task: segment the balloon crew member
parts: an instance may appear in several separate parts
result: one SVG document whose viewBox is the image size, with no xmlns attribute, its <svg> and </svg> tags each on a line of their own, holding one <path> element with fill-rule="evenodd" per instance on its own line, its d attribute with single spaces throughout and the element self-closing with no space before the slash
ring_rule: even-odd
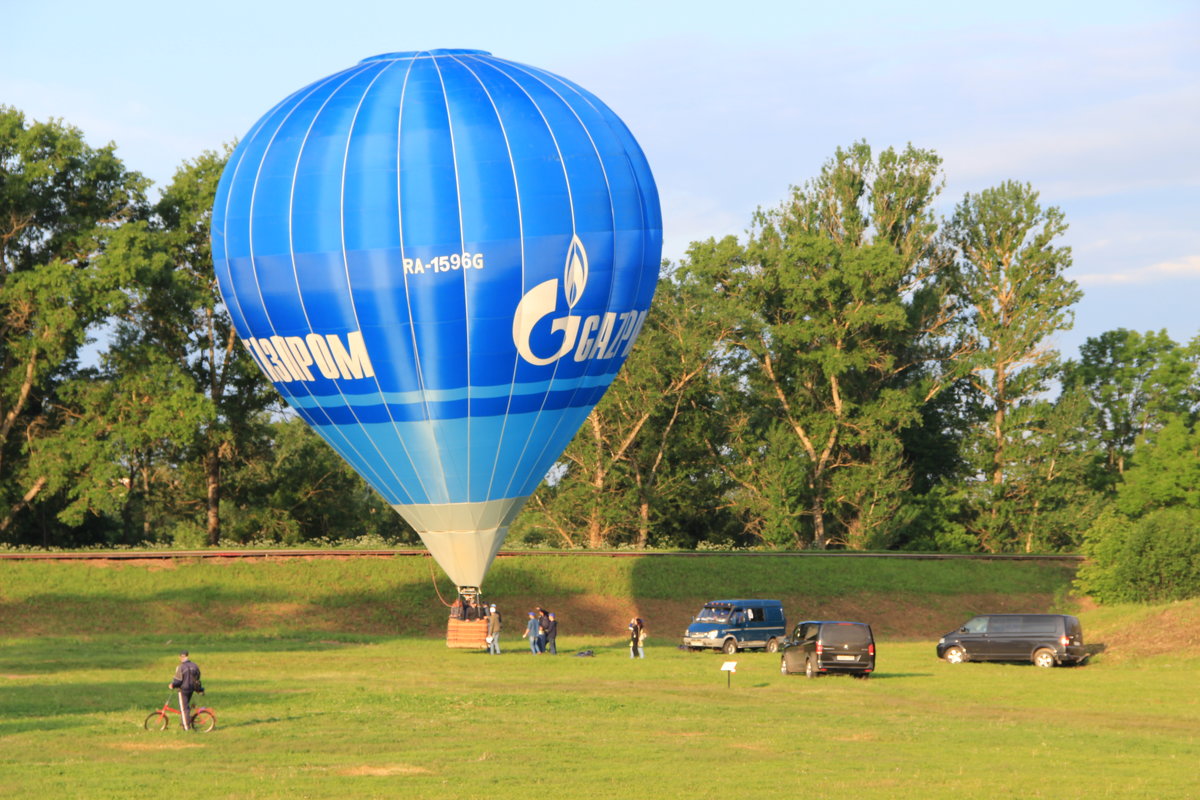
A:
<svg viewBox="0 0 1200 800">
<path fill-rule="evenodd" d="M 549 612 L 545 609 L 541 607 L 537 607 L 538 617 L 538 646 L 539 652 L 543 653 L 547 652 L 549 633 Z"/>
<path fill-rule="evenodd" d="M 639 618 L 633 618 L 627 627 L 630 631 L 630 658 L 644 658 L 644 642 L 646 637 L 644 621 Z"/>
<path fill-rule="evenodd" d="M 488 613 L 486 617 L 487 625 L 487 634 L 488 650 L 489 654 L 499 655 L 500 651 L 499 640 L 502 621 L 499 613 L 495 604 L 491 604 L 488 608 Z"/>
<path fill-rule="evenodd" d="M 194 692 L 204 693 L 204 689 L 201 683 L 201 675 L 199 667 L 191 661 L 187 651 L 182 651 L 179 656 L 180 662 L 168 687 L 178 690 L 179 706 L 184 730 L 191 730 L 190 707 L 190 701 Z"/>
<path fill-rule="evenodd" d="M 547 612 L 545 619 L 545 625 L 544 629 L 546 638 L 546 645 L 547 651 L 551 654 L 557 654 L 556 644 L 557 630 L 557 620 L 554 612 Z"/>
<path fill-rule="evenodd" d="M 526 630 L 523 635 L 523 638 L 529 638 L 531 653 L 536 655 L 540 653 L 539 646 L 539 634 L 540 628 L 538 614 L 534 611 L 529 611 L 528 620 Z"/>
</svg>

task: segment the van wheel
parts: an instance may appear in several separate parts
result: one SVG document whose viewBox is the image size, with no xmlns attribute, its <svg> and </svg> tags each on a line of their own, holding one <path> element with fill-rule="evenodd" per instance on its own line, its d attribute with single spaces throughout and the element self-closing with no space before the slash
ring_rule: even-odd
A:
<svg viewBox="0 0 1200 800">
<path fill-rule="evenodd" d="M 779 646 L 777 639 L 771 638 L 766 644 L 765 650 L 769 653 L 773 653 L 778 652 Z"/>
<path fill-rule="evenodd" d="M 727 655 L 733 655 L 737 653 L 737 642 L 733 639 L 727 639 L 724 643 L 722 650 Z"/>
<path fill-rule="evenodd" d="M 811 679 L 817 677 L 817 671 L 811 657 L 808 657 L 805 662 L 805 676 Z"/>
<path fill-rule="evenodd" d="M 1048 668 L 1056 666 L 1056 660 L 1053 651 L 1043 648 L 1036 651 L 1033 655 L 1032 661 L 1034 665 L 1043 668 Z"/>
<path fill-rule="evenodd" d="M 945 650 L 944 658 L 948 663 L 957 664 L 966 662 L 968 658 L 965 650 L 958 646 L 954 646 Z"/>
</svg>

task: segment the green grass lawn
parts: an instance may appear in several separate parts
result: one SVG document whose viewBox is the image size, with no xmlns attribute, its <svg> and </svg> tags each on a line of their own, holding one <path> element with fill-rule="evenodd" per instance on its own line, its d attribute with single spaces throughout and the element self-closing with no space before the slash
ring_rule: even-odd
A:
<svg viewBox="0 0 1200 800">
<path fill-rule="evenodd" d="M 633 662 L 618 638 L 560 638 L 560 656 L 531 656 L 511 634 L 501 657 L 451 650 L 432 638 L 311 634 L 272 636 L 245 634 L 205 634 L 187 642 L 204 675 L 219 726 L 210 734 L 144 731 L 140 723 L 166 696 L 180 643 L 163 635 L 0 638 L 0 797 L 128 798 L 149 796 L 201 798 L 606 798 L 929 797 L 1186 798 L 1200 795 L 1200 660 L 1192 656 L 1103 660 L 1086 667 L 1042 670 L 1027 665 L 945 664 L 935 659 L 932 642 L 881 642 L 875 678 L 780 676 L 777 655 L 741 654 L 729 687 L 720 654 L 680 652 L 666 634 L 651 641 L 646 660 Z M 569 655 L 585 647 L 596 651 L 591 659 Z"/>
</svg>

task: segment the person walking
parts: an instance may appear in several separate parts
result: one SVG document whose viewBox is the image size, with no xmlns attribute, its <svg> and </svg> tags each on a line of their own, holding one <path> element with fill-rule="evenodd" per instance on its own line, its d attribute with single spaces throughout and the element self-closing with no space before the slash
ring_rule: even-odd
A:
<svg viewBox="0 0 1200 800">
<path fill-rule="evenodd" d="M 204 689 L 201 683 L 201 675 L 199 667 L 189 659 L 189 653 L 185 650 L 180 653 L 179 657 L 180 663 L 168 687 L 178 691 L 179 707 L 183 726 L 185 730 L 191 730 L 190 701 L 194 692 L 204 693 Z"/>
<path fill-rule="evenodd" d="M 539 646 L 539 634 L 540 628 L 538 614 L 534 611 L 530 611 L 526 629 L 523 638 L 529 638 L 531 653 L 535 655 L 540 653 Z"/>
<path fill-rule="evenodd" d="M 489 654 L 500 655 L 500 649 L 499 642 L 501 626 L 501 617 L 494 603 L 488 607 L 488 612 L 486 617 L 487 627 L 487 636 L 488 650 Z"/>
<path fill-rule="evenodd" d="M 557 620 L 554 612 L 547 612 L 547 622 L 545 628 L 546 643 L 547 651 L 551 654 L 556 655 Z"/>
</svg>

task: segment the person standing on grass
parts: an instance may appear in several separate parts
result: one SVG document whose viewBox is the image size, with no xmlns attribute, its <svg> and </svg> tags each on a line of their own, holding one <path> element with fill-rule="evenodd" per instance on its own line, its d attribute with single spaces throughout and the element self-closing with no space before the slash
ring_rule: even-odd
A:
<svg viewBox="0 0 1200 800">
<path fill-rule="evenodd" d="M 557 620 L 554 612 L 548 612 L 546 616 L 546 622 L 544 630 L 546 638 L 546 645 L 547 651 L 551 654 L 557 654 L 556 646 L 557 628 Z"/>
<path fill-rule="evenodd" d="M 549 613 L 546 609 L 537 606 L 539 631 L 538 632 L 538 644 L 540 653 L 546 653 L 548 648 L 549 628 L 550 626 Z"/>
<path fill-rule="evenodd" d="M 487 625 L 488 649 L 489 654 L 500 655 L 499 639 L 501 627 L 501 617 L 495 605 L 491 604 L 488 608 L 488 612 L 486 618 Z"/>
<path fill-rule="evenodd" d="M 632 618 L 628 626 L 630 633 L 630 658 L 644 658 L 644 642 L 646 637 L 644 621 L 639 618 Z"/>
<path fill-rule="evenodd" d="M 204 692 L 201 682 L 201 675 L 199 667 L 189 659 L 189 653 L 185 650 L 179 654 L 180 663 L 168 688 L 178 690 L 179 706 L 184 730 L 191 730 L 190 709 L 190 701 L 194 692 Z"/>
<path fill-rule="evenodd" d="M 530 611 L 526 630 L 522 638 L 529 638 L 531 653 L 535 655 L 540 653 L 539 646 L 539 637 L 540 627 L 538 615 L 535 611 Z"/>
</svg>

